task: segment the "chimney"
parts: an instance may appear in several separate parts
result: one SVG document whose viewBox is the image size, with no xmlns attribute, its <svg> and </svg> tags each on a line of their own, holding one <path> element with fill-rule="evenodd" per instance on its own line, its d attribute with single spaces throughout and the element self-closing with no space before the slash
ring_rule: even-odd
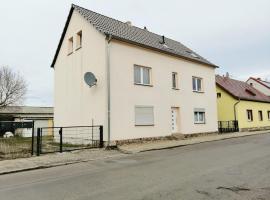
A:
<svg viewBox="0 0 270 200">
<path fill-rule="evenodd" d="M 144 25 L 144 30 L 148 31 L 147 27 L 145 26 Z"/>
<path fill-rule="evenodd" d="M 130 26 L 132 26 L 132 22 L 131 21 L 127 21 L 126 24 Z"/>
<path fill-rule="evenodd" d="M 258 78 L 256 79 L 260 81 L 261 79 L 262 78 Z"/>
<path fill-rule="evenodd" d="M 226 72 L 226 78 L 230 78 L 230 76 L 228 72 Z"/>
</svg>

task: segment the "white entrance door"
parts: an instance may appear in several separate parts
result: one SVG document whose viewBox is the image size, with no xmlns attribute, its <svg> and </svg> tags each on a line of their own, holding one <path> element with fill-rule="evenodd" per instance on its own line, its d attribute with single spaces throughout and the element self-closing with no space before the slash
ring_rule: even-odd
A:
<svg viewBox="0 0 270 200">
<path fill-rule="evenodd" d="M 171 110 L 171 123 L 172 133 L 177 133 L 178 131 L 178 118 L 179 114 L 178 116 L 179 112 L 178 114 L 179 109 L 175 107 L 172 107 Z"/>
</svg>

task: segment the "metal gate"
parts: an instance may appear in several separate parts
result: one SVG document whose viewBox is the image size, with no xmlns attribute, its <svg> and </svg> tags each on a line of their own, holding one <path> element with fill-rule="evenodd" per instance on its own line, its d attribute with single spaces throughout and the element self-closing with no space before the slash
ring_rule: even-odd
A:
<svg viewBox="0 0 270 200">
<path fill-rule="evenodd" d="M 37 156 L 41 154 L 51 153 L 58 152 L 71 151 L 84 149 L 97 148 L 103 148 L 103 126 L 71 126 L 67 127 L 49 127 L 37 128 L 37 136 L 32 138 L 35 144 L 33 151 L 35 151 Z"/>
<path fill-rule="evenodd" d="M 224 133 L 235 132 L 239 132 L 238 120 L 237 122 L 237 120 L 233 120 L 231 121 L 219 121 L 218 123 L 218 127 L 219 133 Z"/>
</svg>

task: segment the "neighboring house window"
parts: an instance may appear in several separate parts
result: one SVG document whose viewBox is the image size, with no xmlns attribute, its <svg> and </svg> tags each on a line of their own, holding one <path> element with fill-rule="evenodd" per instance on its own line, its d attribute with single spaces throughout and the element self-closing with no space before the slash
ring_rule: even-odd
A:
<svg viewBox="0 0 270 200">
<path fill-rule="evenodd" d="M 221 93 L 217 93 L 217 98 L 221 98 Z"/>
<path fill-rule="evenodd" d="M 268 120 L 270 120 L 270 111 L 268 111 Z"/>
<path fill-rule="evenodd" d="M 135 125 L 138 126 L 153 126 L 154 124 L 154 107 L 152 106 L 135 106 Z"/>
<path fill-rule="evenodd" d="M 147 67 L 146 67 L 135 65 L 134 68 L 134 83 L 137 84 L 146 85 L 150 85 L 150 78 L 151 68 Z"/>
<path fill-rule="evenodd" d="M 248 121 L 253 121 L 253 114 L 252 110 L 247 110 L 247 117 Z"/>
<path fill-rule="evenodd" d="M 71 54 L 73 51 L 73 37 L 71 37 L 70 39 L 69 37 L 68 44 L 68 54 Z"/>
<path fill-rule="evenodd" d="M 263 121 L 263 112 L 262 111 L 258 111 L 259 119 L 259 121 Z"/>
<path fill-rule="evenodd" d="M 203 109 L 194 109 L 194 123 L 197 124 L 204 124 L 205 122 L 205 110 Z"/>
<path fill-rule="evenodd" d="M 79 31 L 77 34 L 76 44 L 76 48 L 78 49 L 82 47 L 82 31 Z"/>
<path fill-rule="evenodd" d="M 192 77 L 193 91 L 198 92 L 202 92 L 203 89 L 201 88 L 203 87 L 202 84 L 202 78 L 194 77 Z"/>
<path fill-rule="evenodd" d="M 173 72 L 172 75 L 172 88 L 174 89 L 178 89 L 178 74 L 175 72 Z"/>
</svg>

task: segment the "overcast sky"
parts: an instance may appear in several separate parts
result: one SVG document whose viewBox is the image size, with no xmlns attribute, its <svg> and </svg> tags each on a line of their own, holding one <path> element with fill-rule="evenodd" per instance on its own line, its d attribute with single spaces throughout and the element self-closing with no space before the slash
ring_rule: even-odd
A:
<svg viewBox="0 0 270 200">
<path fill-rule="evenodd" d="M 0 49 L 0 65 L 7 65 L 19 71 L 27 80 L 29 88 L 26 105 L 48 106 L 53 105 L 53 71 L 50 66 L 52 60 L 64 26 L 65 21 L 72 3 L 123 21 L 131 21 L 135 25 L 141 27 L 145 26 L 151 31 L 179 41 L 220 67 L 216 73 L 223 74 L 228 71 L 234 78 L 244 80 L 250 76 L 270 77 L 270 0 L 169 0 L 165 1 L 151 0 L 115 0 L 111 1 L 105 0 L 42 0 L 0 0 L 0 36 L 1 40 Z"/>
</svg>

